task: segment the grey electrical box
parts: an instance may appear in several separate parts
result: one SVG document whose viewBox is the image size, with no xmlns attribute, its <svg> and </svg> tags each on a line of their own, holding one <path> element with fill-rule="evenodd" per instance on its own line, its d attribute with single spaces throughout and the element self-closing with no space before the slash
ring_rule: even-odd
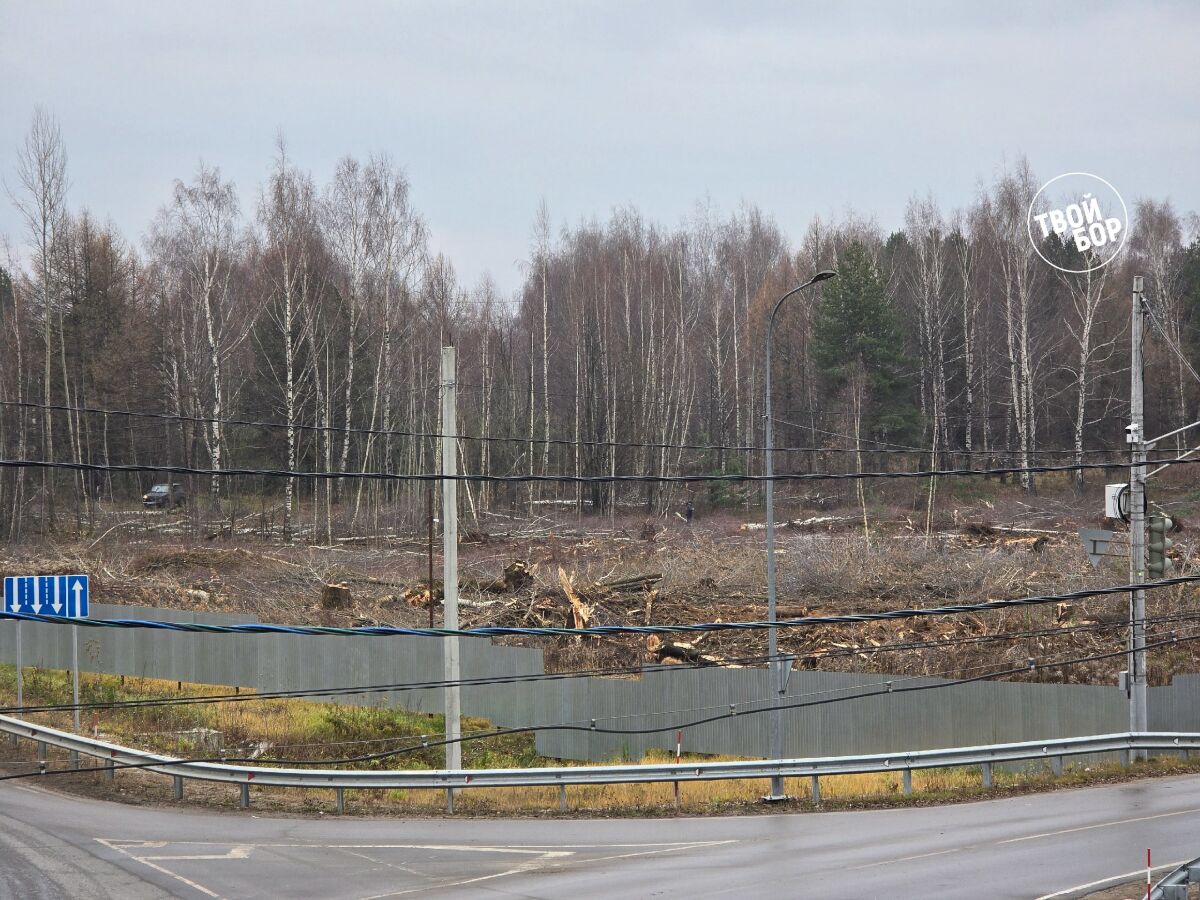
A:
<svg viewBox="0 0 1200 900">
<path fill-rule="evenodd" d="M 1105 484 L 1105 516 L 1112 519 L 1127 520 L 1129 511 L 1127 493 L 1129 487 L 1128 483 Z"/>
</svg>

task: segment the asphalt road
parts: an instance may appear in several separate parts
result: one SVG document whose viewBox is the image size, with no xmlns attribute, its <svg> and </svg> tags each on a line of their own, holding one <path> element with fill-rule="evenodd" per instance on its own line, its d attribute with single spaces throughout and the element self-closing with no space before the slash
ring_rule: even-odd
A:
<svg viewBox="0 0 1200 900">
<path fill-rule="evenodd" d="M 39 900 L 54 898 L 348 898 L 359 900 L 427 893 L 439 897 L 496 898 L 686 897 L 943 898 L 1035 898 L 1116 876 L 1135 877 L 1148 846 L 1164 865 L 1200 855 L 1200 777 L 1181 777 L 934 808 L 717 818 L 587 820 L 301 819 L 131 806 L 66 796 L 23 781 L 0 786 L 0 897 Z"/>
</svg>

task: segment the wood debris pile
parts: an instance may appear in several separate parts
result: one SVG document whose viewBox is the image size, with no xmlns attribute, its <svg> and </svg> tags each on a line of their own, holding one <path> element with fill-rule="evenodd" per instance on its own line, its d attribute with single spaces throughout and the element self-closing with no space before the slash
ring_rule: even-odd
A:
<svg viewBox="0 0 1200 900">
<path fill-rule="evenodd" d="M 634 605 L 651 608 L 658 592 L 654 586 L 663 578 L 659 572 L 588 581 L 558 565 L 543 579 L 538 578 L 537 567 L 518 559 L 504 569 L 501 577 L 494 579 L 463 579 L 460 586 L 462 598 L 461 604 L 473 627 L 552 627 L 585 628 L 595 624 L 625 621 Z M 429 585 L 422 583 L 405 590 L 404 597 L 410 606 L 427 608 L 430 601 Z M 441 585 L 435 582 L 433 594 L 436 603 L 442 600 Z"/>
<path fill-rule="evenodd" d="M 1062 537 L 1060 532 L 1046 529 L 1024 528 L 1008 526 L 995 526 L 983 523 L 968 523 L 960 527 L 959 534 L 962 544 L 967 547 L 1002 547 L 1012 550 L 1027 549 L 1039 554 L 1051 540 Z"/>
</svg>

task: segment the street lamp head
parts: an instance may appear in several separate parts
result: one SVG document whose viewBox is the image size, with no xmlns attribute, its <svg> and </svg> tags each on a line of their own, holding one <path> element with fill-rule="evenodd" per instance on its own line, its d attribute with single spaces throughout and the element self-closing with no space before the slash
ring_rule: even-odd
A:
<svg viewBox="0 0 1200 900">
<path fill-rule="evenodd" d="M 833 270 L 822 270 L 813 275 L 808 283 L 813 284 L 836 277 L 837 272 Z"/>
</svg>

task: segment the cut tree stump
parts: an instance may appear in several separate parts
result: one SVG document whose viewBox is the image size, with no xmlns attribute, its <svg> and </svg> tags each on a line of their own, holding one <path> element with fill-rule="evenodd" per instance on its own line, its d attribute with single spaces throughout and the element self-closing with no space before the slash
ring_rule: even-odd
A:
<svg viewBox="0 0 1200 900">
<path fill-rule="evenodd" d="M 336 584 L 327 584 L 323 586 L 321 598 L 321 608 L 326 609 L 346 609 L 352 605 L 352 595 L 348 584 L 344 582 Z"/>
<path fill-rule="evenodd" d="M 579 629 L 589 626 L 593 610 L 580 599 L 564 569 L 560 565 L 558 572 L 561 587 L 571 607 L 573 627 Z"/>
</svg>

